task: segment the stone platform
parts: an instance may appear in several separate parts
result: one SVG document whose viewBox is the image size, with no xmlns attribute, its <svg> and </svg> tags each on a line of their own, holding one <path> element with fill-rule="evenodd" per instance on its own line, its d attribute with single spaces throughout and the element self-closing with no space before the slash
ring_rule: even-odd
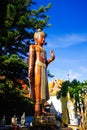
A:
<svg viewBox="0 0 87 130">
<path fill-rule="evenodd" d="M 73 125 L 69 124 L 68 127 L 72 128 L 72 130 L 79 130 L 79 126 L 77 125 Z"/>
<path fill-rule="evenodd" d="M 71 130 L 73 129 L 68 127 L 64 128 L 59 128 L 55 126 L 33 126 L 35 127 L 22 128 L 16 129 L 19 130 Z"/>
<path fill-rule="evenodd" d="M 33 127 L 34 126 L 43 125 L 56 125 L 56 119 L 54 115 L 50 115 L 52 116 L 34 116 L 32 122 Z"/>
<path fill-rule="evenodd" d="M 0 129 L 1 130 L 72 130 L 74 129 L 70 126 L 66 127 L 62 127 L 59 125 L 58 127 L 57 123 L 58 119 L 57 121 L 55 115 L 46 116 L 42 115 L 43 116 L 34 116 L 32 119 L 32 126 L 28 125 L 26 127 L 26 123 L 23 127 L 23 124 L 22 126 L 17 124 L 15 125 L 11 125 L 7 127 L 6 125 L 4 128 L 5 129 L 1 128 Z"/>
<path fill-rule="evenodd" d="M 17 127 L 13 128 L 12 126 L 6 127 L 0 127 L 0 130 L 74 130 L 72 128 L 68 127 L 58 127 L 54 125 L 38 125 L 36 126 L 31 126 Z"/>
</svg>

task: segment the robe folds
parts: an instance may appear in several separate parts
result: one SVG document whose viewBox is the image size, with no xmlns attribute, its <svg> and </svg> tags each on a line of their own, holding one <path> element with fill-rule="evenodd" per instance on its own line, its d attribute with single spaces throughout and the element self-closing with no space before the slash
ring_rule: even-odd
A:
<svg viewBox="0 0 87 130">
<path fill-rule="evenodd" d="M 49 99 L 48 83 L 47 76 L 47 60 L 46 51 L 41 46 L 37 45 L 30 45 L 29 52 L 29 62 L 28 67 L 29 65 L 28 70 L 28 77 L 30 82 L 31 90 L 31 98 L 36 102 L 41 102 L 42 100 L 46 100 L 45 101 Z"/>
</svg>

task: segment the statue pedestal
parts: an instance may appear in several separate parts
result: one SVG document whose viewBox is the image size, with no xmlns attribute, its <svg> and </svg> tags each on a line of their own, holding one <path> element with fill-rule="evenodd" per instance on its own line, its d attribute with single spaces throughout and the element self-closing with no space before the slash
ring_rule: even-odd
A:
<svg viewBox="0 0 87 130">
<path fill-rule="evenodd" d="M 52 116 L 34 116 L 32 122 L 33 127 L 34 126 L 45 125 L 56 125 L 56 119 L 54 115 Z"/>
<path fill-rule="evenodd" d="M 69 124 L 68 127 L 72 128 L 72 130 L 79 130 L 79 126 L 77 125 L 73 125 Z"/>
<path fill-rule="evenodd" d="M 67 128 L 60 128 L 57 130 L 74 130 L 70 127 L 65 127 Z"/>
</svg>

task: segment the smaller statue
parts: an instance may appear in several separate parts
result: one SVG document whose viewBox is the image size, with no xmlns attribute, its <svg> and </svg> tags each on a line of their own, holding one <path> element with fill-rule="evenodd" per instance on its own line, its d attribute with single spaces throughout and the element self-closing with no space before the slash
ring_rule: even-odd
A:
<svg viewBox="0 0 87 130">
<path fill-rule="evenodd" d="M 25 111 L 21 117 L 21 121 L 20 121 L 22 126 L 26 125 L 25 124 L 25 120 L 26 122 L 25 117 Z"/>
<path fill-rule="evenodd" d="M 68 92 L 68 98 L 67 107 L 69 115 L 69 121 L 71 125 L 78 125 L 78 121 L 75 114 L 75 110 L 73 109 L 75 109 L 74 104 L 74 102 L 71 98 L 70 100 L 70 96 Z"/>
<path fill-rule="evenodd" d="M 4 115 L 1 121 L 1 126 L 5 126 L 6 124 L 6 119 Z"/>
<path fill-rule="evenodd" d="M 12 124 L 17 124 L 17 118 L 15 114 L 14 117 L 13 115 L 11 122 L 12 120 Z"/>
<path fill-rule="evenodd" d="M 17 126 L 18 128 L 17 123 L 17 119 L 16 115 L 14 115 L 11 120 L 12 128 L 13 130 L 17 130 Z"/>
</svg>

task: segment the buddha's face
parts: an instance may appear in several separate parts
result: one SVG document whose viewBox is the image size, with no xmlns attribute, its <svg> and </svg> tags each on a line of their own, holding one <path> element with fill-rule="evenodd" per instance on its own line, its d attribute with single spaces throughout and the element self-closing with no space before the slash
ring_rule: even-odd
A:
<svg viewBox="0 0 87 130">
<path fill-rule="evenodd" d="M 44 44 L 45 40 L 44 36 L 41 34 L 39 34 L 35 40 L 36 44 L 40 45 L 41 46 Z"/>
</svg>

